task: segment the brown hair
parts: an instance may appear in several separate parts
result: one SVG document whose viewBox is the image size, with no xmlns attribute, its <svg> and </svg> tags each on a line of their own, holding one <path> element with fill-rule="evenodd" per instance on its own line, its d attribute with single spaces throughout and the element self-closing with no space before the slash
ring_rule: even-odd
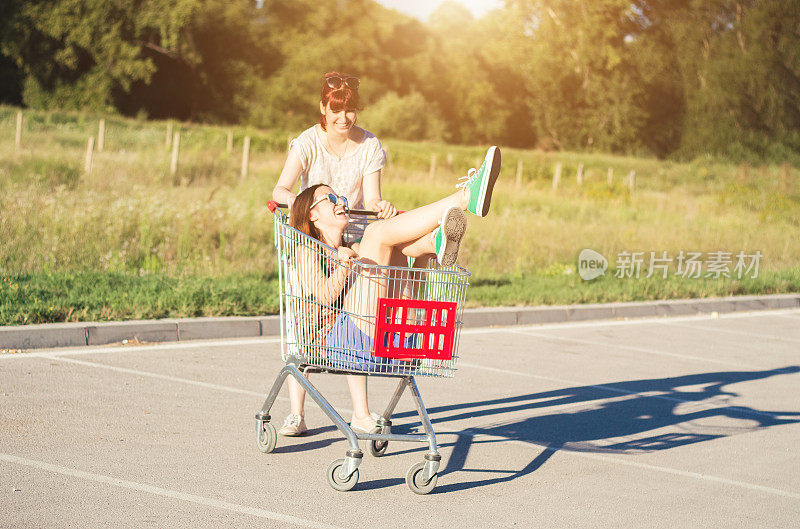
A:
<svg viewBox="0 0 800 529">
<path fill-rule="evenodd" d="M 315 190 L 321 187 L 327 187 L 326 184 L 316 184 L 304 190 L 298 194 L 292 206 L 289 221 L 290 226 L 318 240 L 321 240 L 321 233 L 310 219 L 310 209 L 315 199 Z"/>
<path fill-rule="evenodd" d="M 359 102 L 359 95 L 357 89 L 353 90 L 344 83 L 341 88 L 335 90 L 329 87 L 327 83 L 327 78 L 333 76 L 338 76 L 344 78 L 352 76 L 349 74 L 340 74 L 339 72 L 333 71 L 325 74 L 322 85 L 320 100 L 323 106 L 329 106 L 333 112 L 338 112 L 342 110 L 353 111 L 361 110 Z M 323 130 L 326 130 L 325 115 L 320 115 L 320 124 Z"/>
</svg>

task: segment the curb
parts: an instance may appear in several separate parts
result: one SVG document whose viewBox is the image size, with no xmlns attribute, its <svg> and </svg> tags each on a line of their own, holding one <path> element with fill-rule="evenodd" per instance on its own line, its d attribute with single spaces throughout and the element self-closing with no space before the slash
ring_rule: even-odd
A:
<svg viewBox="0 0 800 529">
<path fill-rule="evenodd" d="M 139 340 L 143 342 L 169 342 L 193 340 L 267 336 L 278 336 L 280 332 L 280 318 L 275 315 L 256 317 L 234 317 L 174 319 L 90 323 L 84 322 L 10 326 L 0 326 L 0 349 L 30 349 L 102 345 L 127 340 Z M 594 320 L 676 316 L 747 311 L 800 308 L 800 293 L 762 296 L 741 296 L 717 298 L 598 304 L 528 307 L 506 307 L 465 309 L 463 315 L 464 326 L 470 328 L 540 324 Z"/>
<path fill-rule="evenodd" d="M 613 319 L 629 319 L 651 317 L 664 317 L 733 312 L 800 308 L 800 294 L 781 294 L 764 296 L 740 296 L 716 298 L 614 303 L 532 307 L 528 308 L 486 308 L 465 310 L 463 317 L 465 327 L 505 326 Z"/>
</svg>

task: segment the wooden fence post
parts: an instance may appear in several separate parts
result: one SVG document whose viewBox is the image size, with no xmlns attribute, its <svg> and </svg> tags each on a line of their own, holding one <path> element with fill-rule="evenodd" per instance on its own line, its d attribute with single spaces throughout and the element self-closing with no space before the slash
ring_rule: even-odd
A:
<svg viewBox="0 0 800 529">
<path fill-rule="evenodd" d="M 516 176 L 516 188 L 520 188 L 522 184 L 523 162 L 521 158 L 520 160 L 518 160 Z"/>
<path fill-rule="evenodd" d="M 85 162 L 84 169 L 87 174 L 91 172 L 93 159 L 94 141 L 94 137 L 90 137 L 87 144 L 87 149 L 85 158 Z"/>
<path fill-rule="evenodd" d="M 629 183 L 629 189 L 630 193 L 634 193 L 635 183 L 635 170 L 631 170 L 628 176 Z"/>
<path fill-rule="evenodd" d="M 232 131 L 228 131 L 227 136 L 227 141 L 226 150 L 227 154 L 232 152 L 233 144 L 233 135 Z"/>
<path fill-rule="evenodd" d="M 172 141 L 172 152 L 170 170 L 171 175 L 175 175 L 178 170 L 179 154 L 180 136 L 179 132 L 175 132 Z M 171 123 L 170 128 L 171 130 Z"/>
<path fill-rule="evenodd" d="M 250 141 L 250 137 L 246 136 L 244 140 L 243 153 L 242 159 L 241 174 L 242 179 L 246 178 L 248 174 L 249 161 Z"/>
<path fill-rule="evenodd" d="M 102 152 L 104 149 L 105 122 L 105 119 L 100 119 L 98 130 L 98 137 L 97 148 L 98 152 Z"/>
<path fill-rule="evenodd" d="M 609 187 L 613 186 L 613 168 L 609 166 L 607 176 L 607 183 Z"/>
<path fill-rule="evenodd" d="M 578 187 L 581 187 L 583 182 L 583 176 L 584 164 L 580 162 L 577 171 L 577 183 Z"/>
<path fill-rule="evenodd" d="M 562 169 L 562 162 L 557 162 L 554 169 L 553 182 L 553 189 L 555 192 L 558 188 L 560 182 Z"/>
<path fill-rule="evenodd" d="M 22 111 L 18 111 L 17 116 L 16 124 L 15 147 L 15 151 L 19 151 L 21 147 L 22 124 L 23 120 L 23 116 Z"/>
<path fill-rule="evenodd" d="M 173 137 L 173 125 L 171 121 L 167 122 L 167 127 L 165 141 L 165 145 L 168 149 L 171 145 L 171 144 Z"/>
<path fill-rule="evenodd" d="M 434 152 L 431 156 L 430 168 L 429 177 L 430 179 L 434 179 L 435 175 L 437 156 Z"/>
<path fill-rule="evenodd" d="M 781 172 L 781 177 L 780 188 L 783 193 L 787 193 L 789 190 L 789 184 L 791 176 L 791 167 L 789 163 L 785 162 L 780 166 Z"/>
</svg>

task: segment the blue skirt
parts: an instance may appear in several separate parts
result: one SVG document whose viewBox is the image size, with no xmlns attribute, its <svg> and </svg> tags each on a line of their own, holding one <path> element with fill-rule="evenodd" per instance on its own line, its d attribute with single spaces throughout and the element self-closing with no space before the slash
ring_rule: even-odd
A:
<svg viewBox="0 0 800 529">
<path fill-rule="evenodd" d="M 373 339 L 358 328 L 347 314 L 339 314 L 328 336 L 327 347 L 327 358 L 336 368 L 369 372 L 379 372 L 392 370 L 382 366 L 400 365 L 400 360 L 372 356 Z M 395 347 L 399 340 L 395 336 Z M 410 341 L 411 337 L 407 337 L 406 344 Z"/>
</svg>

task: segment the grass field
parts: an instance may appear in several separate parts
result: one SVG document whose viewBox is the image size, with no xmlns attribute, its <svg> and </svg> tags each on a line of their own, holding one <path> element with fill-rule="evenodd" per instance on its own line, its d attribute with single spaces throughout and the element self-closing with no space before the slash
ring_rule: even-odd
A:
<svg viewBox="0 0 800 529">
<path fill-rule="evenodd" d="M 278 309 L 271 216 L 265 206 L 282 165 L 290 133 L 174 123 L 174 130 L 181 133 L 179 170 L 170 175 L 170 150 L 165 143 L 167 123 L 106 117 L 105 149 L 95 153 L 92 172 L 84 172 L 87 139 L 97 133 L 99 116 L 75 113 L 25 111 L 21 147 L 15 149 L 16 108 L 0 107 L 0 324 L 204 315 L 241 315 L 270 313 Z M 471 220 L 460 262 L 473 273 L 469 305 L 503 305 L 594 302 L 800 291 L 800 170 L 787 166 L 735 166 L 707 158 L 685 163 L 596 154 L 552 153 L 503 149 L 503 168 L 489 218 Z M 383 195 L 404 210 L 450 193 L 458 177 L 481 159 L 485 148 L 385 140 L 390 156 L 383 180 Z M 649 251 L 675 258 L 682 252 L 731 252 L 730 278 L 685 278 L 678 275 L 674 260 L 666 280 L 659 274 L 645 279 Z M 611 269 L 599 280 L 584 282 L 577 276 L 577 255 L 582 248 L 592 248 L 608 258 Z M 639 278 L 614 278 L 614 265 L 620 252 L 644 252 L 645 262 Z M 758 277 L 738 277 L 734 270 L 736 253 L 761 253 Z M 240 177 L 242 139 L 252 137 L 248 178 Z M 554 164 L 562 163 L 562 178 L 557 192 L 551 187 Z M 577 165 L 584 164 L 583 186 L 576 185 Z M 235 135 L 233 152 L 225 150 L 229 129 Z M 634 170 L 635 190 L 629 190 L 626 177 Z M 436 154 L 436 172 L 430 179 L 431 154 Z M 608 169 L 613 168 L 613 182 L 608 185 Z M 518 161 L 523 168 L 517 181 Z"/>
</svg>

